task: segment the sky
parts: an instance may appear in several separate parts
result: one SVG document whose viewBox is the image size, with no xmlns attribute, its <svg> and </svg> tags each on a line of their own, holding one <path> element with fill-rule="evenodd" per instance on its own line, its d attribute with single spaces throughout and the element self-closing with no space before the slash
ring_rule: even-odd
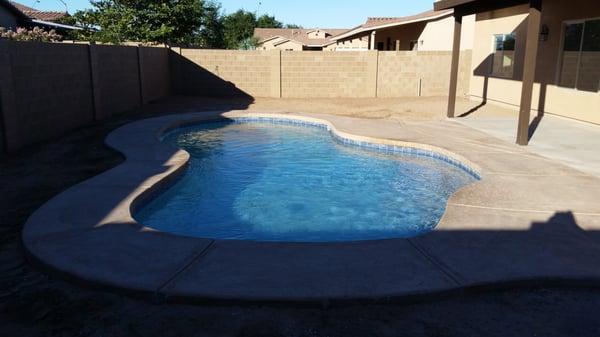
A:
<svg viewBox="0 0 600 337">
<path fill-rule="evenodd" d="M 351 28 L 363 23 L 367 17 L 378 16 L 402 16 L 415 14 L 432 8 L 434 0 L 333 0 L 225 0 L 220 0 L 225 13 L 230 13 L 242 8 L 249 11 L 256 12 L 260 15 L 265 14 L 273 15 L 280 21 L 286 23 L 297 24 L 307 28 Z M 15 0 L 28 6 L 43 10 L 59 10 L 64 11 L 66 4 L 70 13 L 90 7 L 89 0 Z"/>
</svg>

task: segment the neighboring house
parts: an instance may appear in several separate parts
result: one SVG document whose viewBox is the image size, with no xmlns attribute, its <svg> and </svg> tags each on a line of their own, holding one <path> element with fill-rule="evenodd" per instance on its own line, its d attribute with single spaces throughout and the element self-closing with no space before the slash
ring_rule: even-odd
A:
<svg viewBox="0 0 600 337">
<path fill-rule="evenodd" d="M 257 28 L 253 35 L 259 40 L 258 50 L 273 50 L 275 49 L 291 51 L 314 50 L 318 51 L 327 49 L 327 47 L 335 42 L 331 40 L 332 37 L 343 32 L 347 31 L 347 29 L 275 29 Z"/>
<path fill-rule="evenodd" d="M 363 24 L 332 38 L 335 43 L 328 48 L 340 51 L 371 50 L 392 51 L 420 50 L 425 51 L 448 51 L 452 50 L 453 21 L 452 10 L 440 11 L 442 12 L 429 11 L 415 15 L 403 17 L 380 17 L 370 18 Z M 462 50 L 471 49 L 474 20 L 474 16 L 465 19 Z"/>
<path fill-rule="evenodd" d="M 460 32 L 462 16 L 476 14 L 472 61 L 473 72 L 470 82 L 470 96 L 483 102 L 495 102 L 520 109 L 517 142 L 523 145 L 528 143 L 531 111 L 537 112 L 540 117 L 542 113 L 549 113 L 592 123 L 600 124 L 600 6 L 598 0 L 442 0 L 434 4 L 435 9 L 443 11 L 454 7 L 456 27 Z M 453 54 L 452 82 L 456 82 L 459 54 L 456 50 Z M 448 114 L 451 118 L 454 114 L 454 92 L 451 88 Z"/>
<path fill-rule="evenodd" d="M 33 20 L 38 20 L 46 22 L 55 22 L 60 19 L 69 15 L 65 12 L 55 11 L 41 11 L 24 5 L 13 1 L 10 1 L 12 5 L 28 17 Z"/>
<path fill-rule="evenodd" d="M 0 0 L 0 27 L 3 27 L 14 30 L 18 27 L 32 28 L 36 26 L 48 29 L 56 29 L 58 32 L 67 30 L 80 29 L 80 28 L 58 23 L 56 21 L 68 15 L 66 12 L 52 11 L 40 11 L 13 1 Z"/>
</svg>

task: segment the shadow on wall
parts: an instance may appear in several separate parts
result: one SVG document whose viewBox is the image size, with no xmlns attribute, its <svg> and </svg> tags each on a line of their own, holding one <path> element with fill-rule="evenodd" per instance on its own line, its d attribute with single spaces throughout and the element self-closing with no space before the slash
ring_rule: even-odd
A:
<svg viewBox="0 0 600 337">
<path fill-rule="evenodd" d="M 5 136 L 4 117 L 2 109 L 2 95 L 1 91 L 2 89 L 0 87 L 0 158 L 1 158 L 6 155 L 7 151 L 8 153 L 5 142 Z"/>
<path fill-rule="evenodd" d="M 249 94 L 240 89 L 233 83 L 225 80 L 205 69 L 174 51 L 172 49 L 170 52 L 172 90 L 174 94 L 178 95 L 202 97 L 225 98 L 234 98 L 238 109 L 244 109 L 254 102 L 254 98 Z"/>
<path fill-rule="evenodd" d="M 523 20 L 511 33 L 506 35 L 514 34 L 516 41 L 512 46 L 512 50 L 501 51 L 489 54 L 481 63 L 474 68 L 473 72 L 473 76 L 484 78 L 481 90 L 481 103 L 473 108 L 458 116 L 459 117 L 466 117 L 476 112 L 488 103 L 489 95 L 489 85 L 490 79 L 495 79 L 519 82 L 522 81 L 524 61 L 525 39 L 527 27 L 527 20 Z M 547 85 L 556 84 L 554 80 L 548 80 L 548 76 L 542 76 L 540 73 L 540 65 L 538 61 L 535 79 L 535 83 L 539 84 L 539 94 L 538 107 L 531 107 L 537 111 L 537 115 L 531 122 L 529 128 L 529 140 L 531 140 L 544 116 L 545 109 Z M 538 58 L 541 52 L 538 51 Z"/>
<path fill-rule="evenodd" d="M 393 51 L 397 50 L 402 51 L 417 51 L 421 46 L 422 41 L 420 38 L 426 27 L 426 23 L 421 22 L 407 25 L 379 30 L 376 34 L 376 49 L 380 51 Z"/>
</svg>

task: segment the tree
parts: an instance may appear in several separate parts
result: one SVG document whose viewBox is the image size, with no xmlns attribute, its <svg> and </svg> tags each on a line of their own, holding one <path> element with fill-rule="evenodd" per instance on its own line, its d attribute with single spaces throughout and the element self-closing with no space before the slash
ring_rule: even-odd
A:
<svg viewBox="0 0 600 337">
<path fill-rule="evenodd" d="M 224 37 L 225 47 L 229 49 L 237 49 L 242 41 L 245 41 L 253 37 L 254 33 L 254 29 L 256 26 L 256 17 L 254 13 L 242 10 L 237 11 L 224 17 L 223 21 L 224 31 Z"/>
<path fill-rule="evenodd" d="M 98 0 L 91 2 L 93 9 L 76 12 L 73 18 L 77 24 L 88 29 L 81 34 L 82 38 L 88 40 L 115 43 L 121 43 L 127 41 L 154 42 L 185 45 L 191 44 L 197 39 L 196 35 L 201 26 L 204 12 L 204 2 L 200 0 Z"/>
<path fill-rule="evenodd" d="M 289 29 L 302 29 L 304 28 L 300 25 L 292 24 L 286 24 L 284 27 L 284 28 Z"/>
<path fill-rule="evenodd" d="M 202 24 L 197 36 L 197 45 L 198 45 L 204 48 L 218 49 L 225 48 L 224 37 L 223 17 L 221 13 L 221 6 L 219 3 L 212 1 L 207 1 L 204 6 L 204 14 L 202 18 Z"/>
<path fill-rule="evenodd" d="M 255 37 L 250 37 L 239 42 L 236 48 L 236 49 L 241 50 L 255 50 L 259 43 L 259 40 Z"/>
<path fill-rule="evenodd" d="M 270 16 L 266 14 L 264 14 L 256 20 L 256 28 L 283 28 L 283 23 L 279 22 L 281 21 L 276 20 L 274 16 Z"/>
<path fill-rule="evenodd" d="M 274 17 L 266 14 L 257 19 L 254 13 L 242 10 L 223 16 L 221 6 L 216 0 L 91 0 L 92 8 L 88 10 L 80 11 L 63 19 L 63 23 L 82 27 L 84 30 L 71 32 L 67 38 L 90 41 L 95 41 L 119 44 L 127 41 L 146 42 L 154 42 L 172 45 L 190 46 L 206 48 L 253 49 L 257 44 L 257 40 L 253 37 L 255 28 L 284 28 L 283 24 Z"/>
</svg>

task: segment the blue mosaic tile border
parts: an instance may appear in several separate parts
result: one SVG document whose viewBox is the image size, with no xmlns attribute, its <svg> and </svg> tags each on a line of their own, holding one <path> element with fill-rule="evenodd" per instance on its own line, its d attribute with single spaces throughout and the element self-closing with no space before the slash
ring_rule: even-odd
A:
<svg viewBox="0 0 600 337">
<path fill-rule="evenodd" d="M 458 160 L 434 151 L 405 146 L 400 146 L 361 141 L 351 139 L 342 137 L 332 132 L 331 134 L 334 139 L 340 143 L 347 145 L 356 146 L 366 148 L 374 151 L 386 153 L 393 153 L 413 155 L 428 157 L 440 160 L 459 168 L 465 171 L 476 178 L 482 179 L 478 171 Z M 292 119 L 269 117 L 238 117 L 233 119 L 233 123 L 258 122 L 277 124 L 282 124 L 315 127 L 331 131 L 330 127 L 325 124 L 317 122 L 307 121 Z"/>
<path fill-rule="evenodd" d="M 480 181 L 481 177 L 479 172 L 468 165 L 456 159 L 434 151 L 407 146 L 402 146 L 392 145 L 370 142 L 360 141 L 342 137 L 332 131 L 329 125 L 323 123 L 311 121 L 307 121 L 290 118 L 253 116 L 251 117 L 239 117 L 227 118 L 225 121 L 236 124 L 255 122 L 285 125 L 294 125 L 308 127 L 314 127 L 330 131 L 332 138 L 339 143 L 350 146 L 355 146 L 368 149 L 372 151 L 391 154 L 413 155 L 427 157 L 443 161 L 466 172 Z M 169 130 L 168 134 L 176 130 L 180 131 L 182 128 L 176 128 L 173 130 Z M 206 123 L 219 121 L 211 120 Z M 184 127 L 190 127 L 190 125 Z"/>
</svg>

